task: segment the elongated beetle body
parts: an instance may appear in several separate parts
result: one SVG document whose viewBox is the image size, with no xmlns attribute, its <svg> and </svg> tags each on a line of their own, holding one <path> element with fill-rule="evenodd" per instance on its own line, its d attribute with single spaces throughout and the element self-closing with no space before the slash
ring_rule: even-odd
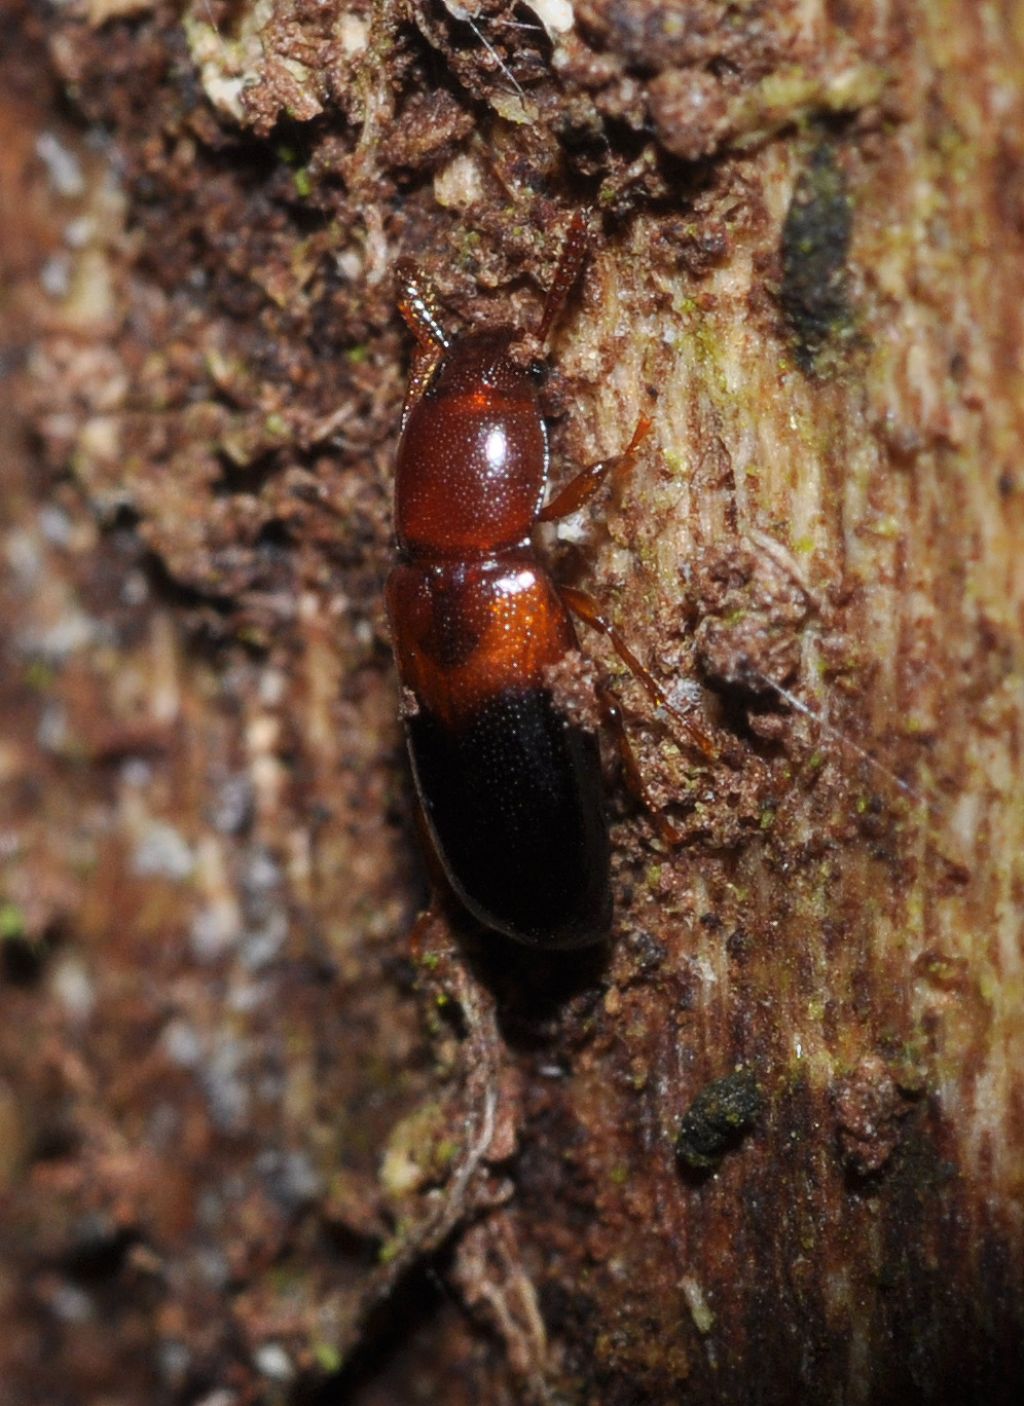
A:
<svg viewBox="0 0 1024 1406">
<path fill-rule="evenodd" d="M 420 341 L 396 464 L 395 521 L 400 560 L 390 575 L 387 594 L 398 665 L 408 701 L 405 724 L 416 784 L 429 832 L 447 879 L 466 908 L 485 925 L 525 942 L 557 948 L 602 941 L 610 926 L 609 848 L 596 736 L 560 711 L 550 684 L 550 669 L 579 647 L 569 613 L 533 549 L 530 533 L 541 511 L 549 473 L 549 440 L 538 400 L 535 366 L 523 365 L 509 354 L 520 334 L 513 328 L 470 332 L 449 341 L 413 271 L 403 271 L 400 307 Z M 563 302 L 585 253 L 585 226 L 580 222 L 562 260 L 552 297 Z M 550 298 L 545 323 L 555 315 Z"/>
<path fill-rule="evenodd" d="M 553 672 L 579 646 L 569 610 L 606 634 L 654 700 L 673 711 L 665 696 L 584 593 L 555 586 L 533 548 L 534 524 L 564 516 L 586 503 L 612 468 L 630 465 L 650 422 L 641 420 L 626 453 L 583 469 L 544 507 L 551 456 L 536 383 L 544 364 L 528 360 L 522 332 L 508 326 L 449 337 L 440 322 L 433 296 L 414 267 L 403 264 L 398 273 L 400 310 L 417 338 L 396 463 L 395 522 L 399 559 L 388 579 L 387 600 L 398 667 L 405 694 L 405 727 L 417 789 L 432 844 L 449 883 L 469 912 L 490 928 L 537 947 L 570 948 L 602 941 L 610 929 L 609 844 L 596 735 L 577 717 L 570 717 L 553 686 Z M 588 243 L 585 216 L 574 217 L 535 337 L 541 347 L 582 266 Z"/>
</svg>

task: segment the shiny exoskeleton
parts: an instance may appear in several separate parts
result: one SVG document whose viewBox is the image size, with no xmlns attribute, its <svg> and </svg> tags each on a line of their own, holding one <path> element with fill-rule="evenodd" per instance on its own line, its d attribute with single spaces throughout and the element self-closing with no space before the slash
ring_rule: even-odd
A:
<svg viewBox="0 0 1024 1406">
<path fill-rule="evenodd" d="M 654 699 L 672 710 L 664 695 L 590 599 L 579 590 L 556 587 L 532 547 L 534 524 L 567 515 L 589 499 L 613 466 L 629 465 L 650 424 L 642 419 L 625 454 L 585 468 L 544 507 L 551 455 L 536 385 L 544 364 L 529 360 L 521 331 L 508 327 L 447 335 L 428 287 L 413 266 L 399 269 L 399 308 L 418 340 L 396 461 L 395 522 L 399 559 L 388 580 L 387 595 L 395 652 L 405 696 L 405 726 L 419 798 L 434 849 L 452 889 L 470 912 L 488 927 L 535 946 L 566 948 L 600 942 L 610 928 L 609 845 L 596 734 L 568 712 L 556 685 L 560 666 L 578 645 L 569 610 L 606 634 Z M 541 347 L 579 272 L 587 250 L 586 220 L 577 215 L 570 229 L 535 338 Z"/>
<path fill-rule="evenodd" d="M 466 908 L 486 926 L 532 944 L 565 948 L 605 939 L 610 925 L 609 849 L 596 737 L 558 707 L 550 673 L 578 644 L 567 609 L 531 545 L 531 531 L 541 512 L 549 474 L 549 440 L 538 400 L 537 366 L 509 354 L 522 333 L 510 327 L 448 337 L 439 324 L 431 297 L 413 269 L 400 270 L 399 306 L 419 341 L 396 463 L 395 526 L 400 559 L 389 577 L 387 595 L 399 671 L 406 693 L 405 723 L 415 779 L 427 826 L 445 875 Z M 580 268 L 586 245 L 584 222 L 574 222 L 539 334 L 543 336 Z"/>
</svg>

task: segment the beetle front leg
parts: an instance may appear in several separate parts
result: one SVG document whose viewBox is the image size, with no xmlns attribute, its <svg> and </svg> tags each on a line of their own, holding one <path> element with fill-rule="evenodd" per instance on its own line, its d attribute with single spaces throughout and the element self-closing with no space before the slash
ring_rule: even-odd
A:
<svg viewBox="0 0 1024 1406">
<path fill-rule="evenodd" d="M 615 471 L 629 472 L 634 468 L 639 448 L 651 430 L 652 420 L 644 415 L 638 422 L 630 442 L 622 453 L 583 468 L 542 508 L 536 520 L 540 522 L 552 522 L 571 515 L 590 500 L 600 487 L 609 473 Z"/>
</svg>

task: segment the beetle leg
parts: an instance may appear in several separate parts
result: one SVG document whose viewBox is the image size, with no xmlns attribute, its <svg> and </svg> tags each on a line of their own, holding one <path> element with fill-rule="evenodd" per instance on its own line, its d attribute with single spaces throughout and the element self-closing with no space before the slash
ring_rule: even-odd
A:
<svg viewBox="0 0 1024 1406">
<path fill-rule="evenodd" d="M 605 686 L 598 686 L 597 693 L 604 720 L 612 730 L 627 786 L 631 793 L 647 810 L 663 841 L 673 848 L 681 842 L 682 835 L 671 823 L 656 803 L 646 783 L 625 726 L 621 708 L 615 695 Z"/>
<path fill-rule="evenodd" d="M 537 521 L 542 522 L 556 521 L 575 512 L 592 498 L 610 472 L 620 470 L 628 472 L 633 469 L 640 445 L 650 432 L 652 422 L 649 417 L 643 416 L 639 420 L 631 440 L 624 451 L 619 454 L 582 468 L 539 512 Z"/>
<path fill-rule="evenodd" d="M 435 927 L 442 919 L 440 906 L 436 898 L 432 897 L 428 908 L 419 912 L 415 920 L 408 940 L 411 954 L 414 961 L 419 962 L 423 960 Z"/>
<path fill-rule="evenodd" d="M 616 652 L 656 705 L 665 710 L 677 725 L 683 729 L 691 740 L 705 756 L 712 759 L 718 756 L 718 749 L 711 737 L 697 722 L 671 703 L 666 693 L 629 647 L 615 626 L 603 615 L 597 602 L 586 593 L 573 587 L 559 586 L 559 592 L 567 608 L 582 621 L 606 636 Z"/>
</svg>

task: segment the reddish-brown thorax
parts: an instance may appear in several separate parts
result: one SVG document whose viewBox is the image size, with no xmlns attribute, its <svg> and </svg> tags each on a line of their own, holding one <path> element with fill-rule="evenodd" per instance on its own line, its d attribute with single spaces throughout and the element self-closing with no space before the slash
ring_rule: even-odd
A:
<svg viewBox="0 0 1024 1406">
<path fill-rule="evenodd" d="M 493 554 L 526 543 L 542 502 L 548 475 L 548 440 L 532 375 L 508 354 L 516 334 L 511 328 L 466 334 L 447 348 L 430 384 L 409 411 L 397 454 L 395 498 L 396 533 L 400 550 L 412 559 L 471 559 Z"/>
</svg>

